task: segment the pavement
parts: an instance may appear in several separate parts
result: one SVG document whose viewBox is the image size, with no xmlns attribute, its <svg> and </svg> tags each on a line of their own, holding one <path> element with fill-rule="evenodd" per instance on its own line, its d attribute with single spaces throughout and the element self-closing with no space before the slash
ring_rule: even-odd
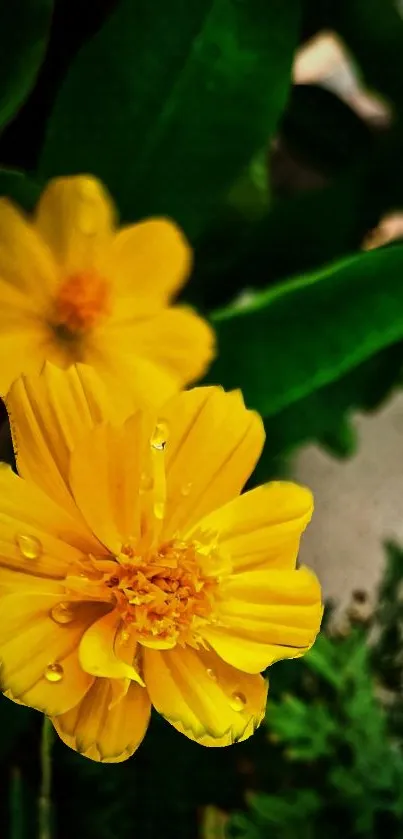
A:
<svg viewBox="0 0 403 839">
<path fill-rule="evenodd" d="M 393 539 L 403 546 L 403 395 L 400 391 L 377 414 L 355 415 L 354 420 L 359 439 L 357 453 L 348 460 L 339 461 L 313 444 L 299 450 L 294 462 L 293 477 L 313 490 L 315 498 L 315 510 L 313 519 L 302 540 L 300 559 L 315 570 L 321 580 L 325 596 L 335 598 L 341 607 L 347 604 L 354 589 L 364 590 L 373 597 L 385 563 L 384 540 Z"/>
</svg>

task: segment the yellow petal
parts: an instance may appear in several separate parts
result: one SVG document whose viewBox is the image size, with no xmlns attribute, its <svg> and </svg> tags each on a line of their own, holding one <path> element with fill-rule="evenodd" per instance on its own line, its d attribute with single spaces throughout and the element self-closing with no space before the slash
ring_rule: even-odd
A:
<svg viewBox="0 0 403 839">
<path fill-rule="evenodd" d="M 4 328 L 0 326 L 0 396 L 4 398 L 13 382 L 22 374 L 36 375 L 40 373 L 45 362 L 45 355 L 43 345 L 42 328 L 33 323 L 27 324 L 21 321 L 18 328 L 9 329 L 8 325 Z M 2 305 L 0 296 L 0 306 Z"/>
<path fill-rule="evenodd" d="M 147 730 L 150 714 L 150 703 L 146 689 L 132 682 L 123 698 L 117 704 L 113 703 L 112 681 L 105 679 L 97 679 L 80 704 L 65 714 L 53 718 L 55 729 L 66 745 L 93 760 L 114 763 L 126 760 L 139 746 Z"/>
<path fill-rule="evenodd" d="M 64 578 L 70 565 L 74 565 L 82 559 L 82 555 L 99 549 L 98 543 L 81 523 L 80 519 L 76 520 L 49 498 L 38 488 L 14 474 L 11 469 L 1 466 L 0 471 L 0 586 L 4 583 L 4 568 L 36 576 L 58 578 Z"/>
<path fill-rule="evenodd" d="M 135 667 L 116 655 L 116 641 L 121 622 L 120 614 L 116 611 L 112 611 L 102 617 L 88 628 L 81 639 L 79 651 L 79 659 L 83 670 L 92 675 L 116 679 L 131 679 L 145 686 Z"/>
<path fill-rule="evenodd" d="M 218 746 L 230 744 L 251 735 L 259 724 L 264 714 L 267 694 L 267 683 L 262 677 L 246 675 L 225 664 L 213 651 L 198 651 L 188 647 L 169 651 L 144 650 L 144 678 L 152 704 L 172 725 L 187 736 L 205 745 Z"/>
<path fill-rule="evenodd" d="M 36 210 L 35 222 L 37 230 L 52 251 L 55 259 L 64 272 L 73 273 L 95 268 L 102 271 L 106 254 L 112 242 L 115 213 L 110 197 L 99 181 L 88 175 L 71 176 L 52 180 L 42 194 Z"/>
<path fill-rule="evenodd" d="M 6 291 L 6 285 L 10 285 L 10 290 L 13 300 L 17 299 L 12 290 L 15 289 L 25 296 L 32 313 L 41 314 L 44 307 L 48 302 L 56 284 L 56 265 L 49 250 L 37 234 L 34 228 L 12 204 L 6 198 L 0 198 L 0 277 L 2 281 L 1 290 L 4 295 Z M 24 309 L 28 308 L 26 302 Z"/>
<path fill-rule="evenodd" d="M 24 377 L 15 382 L 5 400 L 10 420 L 19 473 L 37 485 L 62 506 L 72 509 L 74 505 L 67 484 L 70 454 L 82 436 L 96 424 L 107 418 L 113 418 L 113 409 L 101 382 L 91 369 L 83 365 L 73 366 L 66 372 L 48 363 L 41 376 Z"/>
<path fill-rule="evenodd" d="M 212 513 L 201 521 L 197 526 L 198 530 L 217 533 L 219 547 L 231 561 L 234 571 L 241 571 L 259 567 L 291 569 L 295 567 L 301 535 L 311 518 L 313 510 L 313 499 L 310 490 L 289 482 L 272 482 L 245 493 Z"/>
<path fill-rule="evenodd" d="M 76 502 L 89 526 L 99 539 L 115 555 L 119 554 L 123 542 L 130 536 L 139 535 L 141 523 L 140 518 L 140 485 L 142 472 L 145 467 L 145 456 L 149 454 L 150 425 L 145 421 L 145 415 L 140 412 L 127 420 L 124 426 L 117 428 L 104 423 L 98 426 L 77 445 L 71 458 L 70 483 Z"/>
<path fill-rule="evenodd" d="M 279 659 L 303 655 L 313 644 L 318 633 L 323 612 L 320 587 L 315 574 L 306 568 L 302 568 L 296 571 L 276 570 L 255 570 L 235 574 L 221 584 L 217 611 L 218 623 L 203 628 L 203 637 L 226 662 L 248 673 L 258 673 Z"/>
<path fill-rule="evenodd" d="M 8 282 L 0 277 L 0 299 L 1 303 L 0 318 L 1 332 L 5 329 L 13 331 L 21 327 L 27 330 L 33 330 L 38 328 L 40 323 L 43 329 L 42 320 L 42 308 L 36 304 L 32 298 L 19 287 Z"/>
<path fill-rule="evenodd" d="M 174 222 L 163 218 L 154 218 L 123 228 L 117 233 L 111 249 L 109 274 L 115 279 L 118 293 L 126 297 L 132 296 L 136 299 L 149 298 L 159 304 L 163 303 L 179 290 L 190 274 L 192 258 L 191 250 L 182 232 Z"/>
<path fill-rule="evenodd" d="M 161 414 L 167 423 L 169 434 L 165 455 L 166 461 L 168 496 L 163 536 L 169 537 L 179 530 L 188 530 L 205 516 L 237 496 L 254 468 L 264 443 L 264 431 L 262 421 L 258 415 L 246 409 L 240 392 L 226 393 L 217 387 L 196 388 L 175 396 L 163 407 Z"/>
<path fill-rule="evenodd" d="M 134 354 L 166 372 L 176 382 L 176 389 L 197 379 L 205 372 L 214 355 L 215 336 L 211 326 L 191 309 L 183 306 L 164 309 L 153 317 L 137 320 L 133 309 L 134 320 L 121 326 L 111 319 L 106 335 L 109 345 L 127 353 Z"/>
<path fill-rule="evenodd" d="M 131 330 L 115 330 L 105 329 L 97 329 L 86 347 L 86 363 L 91 365 L 98 374 L 113 399 L 114 407 L 122 401 L 125 406 L 130 398 L 133 412 L 142 406 L 160 408 L 178 389 L 177 379 L 166 370 L 151 361 L 136 355 L 133 351 Z"/>
<path fill-rule="evenodd" d="M 75 618 L 69 623 L 59 623 L 52 618 L 52 610 L 67 599 L 64 588 L 53 583 L 49 587 L 49 593 L 11 594 L 2 598 L 0 621 L 0 659 L 2 663 L 0 673 L 1 689 L 10 691 L 13 696 L 21 702 L 49 714 L 63 713 L 78 703 L 92 683 L 93 677 L 83 671 L 78 661 L 78 645 L 85 630 L 102 612 L 105 606 L 97 604 L 77 604 Z"/>
</svg>

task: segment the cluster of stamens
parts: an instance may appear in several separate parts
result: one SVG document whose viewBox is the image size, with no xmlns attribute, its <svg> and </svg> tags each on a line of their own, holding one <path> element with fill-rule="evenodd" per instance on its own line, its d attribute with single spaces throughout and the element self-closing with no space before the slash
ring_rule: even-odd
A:
<svg viewBox="0 0 403 839">
<path fill-rule="evenodd" d="M 129 546 L 124 547 L 111 572 L 108 566 L 108 572 L 103 576 L 104 585 L 108 588 L 117 608 L 121 615 L 124 629 L 134 628 L 137 638 L 147 640 L 152 638 L 175 643 L 196 643 L 197 626 L 211 615 L 214 604 L 214 591 L 218 582 L 215 577 L 206 576 L 202 572 L 196 544 L 172 540 L 147 556 L 139 555 Z M 101 563 L 97 563 L 100 570 Z"/>
<path fill-rule="evenodd" d="M 95 272 L 89 271 L 72 275 L 63 280 L 59 288 L 54 305 L 54 311 L 50 318 L 58 335 L 63 334 L 71 339 L 94 327 L 101 317 L 107 315 L 110 311 L 110 293 L 109 284 Z"/>
</svg>

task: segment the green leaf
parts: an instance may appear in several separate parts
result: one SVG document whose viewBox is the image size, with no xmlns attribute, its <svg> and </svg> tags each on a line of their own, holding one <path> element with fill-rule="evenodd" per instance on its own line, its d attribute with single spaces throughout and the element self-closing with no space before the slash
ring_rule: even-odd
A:
<svg viewBox="0 0 403 839">
<path fill-rule="evenodd" d="M 184 288 L 184 299 L 208 310 L 226 305 L 247 288 L 266 289 L 272 283 L 296 273 L 318 270 L 330 260 L 340 259 L 358 248 L 368 232 L 377 225 L 384 202 L 383 195 L 373 191 L 368 172 L 376 162 L 372 156 L 367 157 L 324 188 L 302 191 L 294 195 L 274 200 L 262 217 L 251 222 L 233 211 L 208 231 L 196 249 L 195 268 L 189 283 Z"/>
<path fill-rule="evenodd" d="M 321 802 L 319 797 L 314 790 L 303 790 L 296 792 L 291 792 L 282 799 L 277 796 L 260 793 L 252 793 L 249 797 L 249 802 L 252 812 L 257 818 L 259 822 L 268 826 L 282 827 L 286 824 L 297 829 L 301 826 L 301 822 L 315 814 L 321 808 Z"/>
<path fill-rule="evenodd" d="M 219 355 L 208 376 L 209 381 L 219 382 L 227 389 L 242 387 L 247 404 L 258 409 L 265 417 L 269 417 L 327 384 L 338 379 L 362 362 L 403 337 L 403 286 L 401 280 L 403 268 L 403 246 L 398 245 L 351 257 L 318 273 L 303 277 L 256 295 L 251 303 L 242 308 L 229 307 L 213 316 L 212 320 L 217 332 Z"/>
<path fill-rule="evenodd" d="M 304 398 L 285 408 L 267 421 L 267 435 L 264 453 L 258 468 L 260 480 L 266 480 L 264 463 L 271 464 L 272 459 L 289 452 L 303 443 L 318 441 L 338 457 L 345 457 L 351 455 L 355 449 L 356 440 L 355 429 L 351 427 L 349 413 L 353 410 L 375 410 L 399 381 L 403 367 L 403 344 L 399 342 L 366 361 L 338 380 L 318 389 Z"/>
<path fill-rule="evenodd" d="M 315 702 L 311 707 L 297 697 L 291 695 L 285 697 L 282 701 L 278 702 L 269 701 L 266 713 L 266 724 L 271 734 L 276 736 L 280 741 L 288 742 L 292 749 L 292 760 L 309 761 L 324 757 L 331 751 L 331 739 L 337 731 L 337 727 L 328 709 L 323 703 Z"/>
<path fill-rule="evenodd" d="M 115 197 L 123 217 L 131 219 L 143 215 L 161 213 L 174 217 L 192 238 L 196 238 L 219 209 L 219 203 L 254 155 L 266 143 L 275 129 L 287 96 L 292 58 L 298 35 L 299 0 L 194 0 L 190 3 L 179 0 L 153 2 L 121 0 L 116 11 L 92 41 L 82 49 L 68 74 L 51 117 L 41 163 L 41 171 L 48 175 L 88 170 L 101 177 Z"/>
<path fill-rule="evenodd" d="M 40 195 L 41 189 L 41 185 L 29 177 L 24 173 L 17 170 L 7 169 L 0 169 L 0 197 L 7 197 L 27 211 L 31 211 L 34 207 Z"/>
<path fill-rule="evenodd" d="M 45 53 L 53 8 L 53 0 L 11 0 L 0 3 L 0 77 L 2 81 L 0 91 L 0 129 L 4 126 L 17 111 L 29 93 L 34 83 Z"/>
</svg>

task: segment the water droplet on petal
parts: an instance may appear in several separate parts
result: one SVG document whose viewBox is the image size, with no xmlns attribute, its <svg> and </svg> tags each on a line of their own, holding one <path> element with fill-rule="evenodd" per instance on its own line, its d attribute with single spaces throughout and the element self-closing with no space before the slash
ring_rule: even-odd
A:
<svg viewBox="0 0 403 839">
<path fill-rule="evenodd" d="M 147 473 L 143 473 L 141 476 L 140 481 L 140 493 L 142 494 L 149 491 L 153 488 L 154 482 L 153 477 Z"/>
<path fill-rule="evenodd" d="M 18 534 L 16 537 L 16 542 L 19 549 L 21 553 L 24 558 L 33 560 L 37 559 L 41 556 L 43 549 L 40 540 L 33 536 L 28 535 L 24 534 Z"/>
<path fill-rule="evenodd" d="M 130 641 L 131 635 L 130 631 L 126 629 L 123 629 L 120 633 L 119 637 L 119 641 L 122 645 L 126 644 Z"/>
<path fill-rule="evenodd" d="M 217 677 L 215 671 L 212 669 L 211 668 L 207 668 L 206 672 L 208 677 L 213 681 L 217 681 Z"/>
<path fill-rule="evenodd" d="M 157 423 L 153 435 L 151 439 L 151 444 L 152 448 L 163 451 L 165 449 L 169 433 L 168 424 L 162 420 Z"/>
<path fill-rule="evenodd" d="M 243 710 L 247 702 L 247 700 L 244 694 L 240 692 L 234 692 L 231 696 L 230 701 L 230 705 L 233 710 L 239 712 Z"/>
<path fill-rule="evenodd" d="M 165 510 L 165 506 L 164 502 L 155 502 L 154 507 L 154 514 L 157 519 L 163 519 Z"/>
<path fill-rule="evenodd" d="M 189 483 L 183 485 L 181 489 L 181 492 L 182 496 L 186 497 L 190 494 L 192 486 L 192 483 L 189 482 Z"/>
<path fill-rule="evenodd" d="M 64 673 L 63 667 L 59 663 L 55 662 L 48 665 L 45 671 L 44 675 L 46 680 L 52 683 L 58 683 L 63 679 Z"/>
<path fill-rule="evenodd" d="M 61 602 L 54 606 L 51 611 L 51 617 L 56 623 L 61 624 L 68 624 L 72 622 L 76 617 L 76 613 L 75 608 L 73 604 L 68 602 Z"/>
</svg>

